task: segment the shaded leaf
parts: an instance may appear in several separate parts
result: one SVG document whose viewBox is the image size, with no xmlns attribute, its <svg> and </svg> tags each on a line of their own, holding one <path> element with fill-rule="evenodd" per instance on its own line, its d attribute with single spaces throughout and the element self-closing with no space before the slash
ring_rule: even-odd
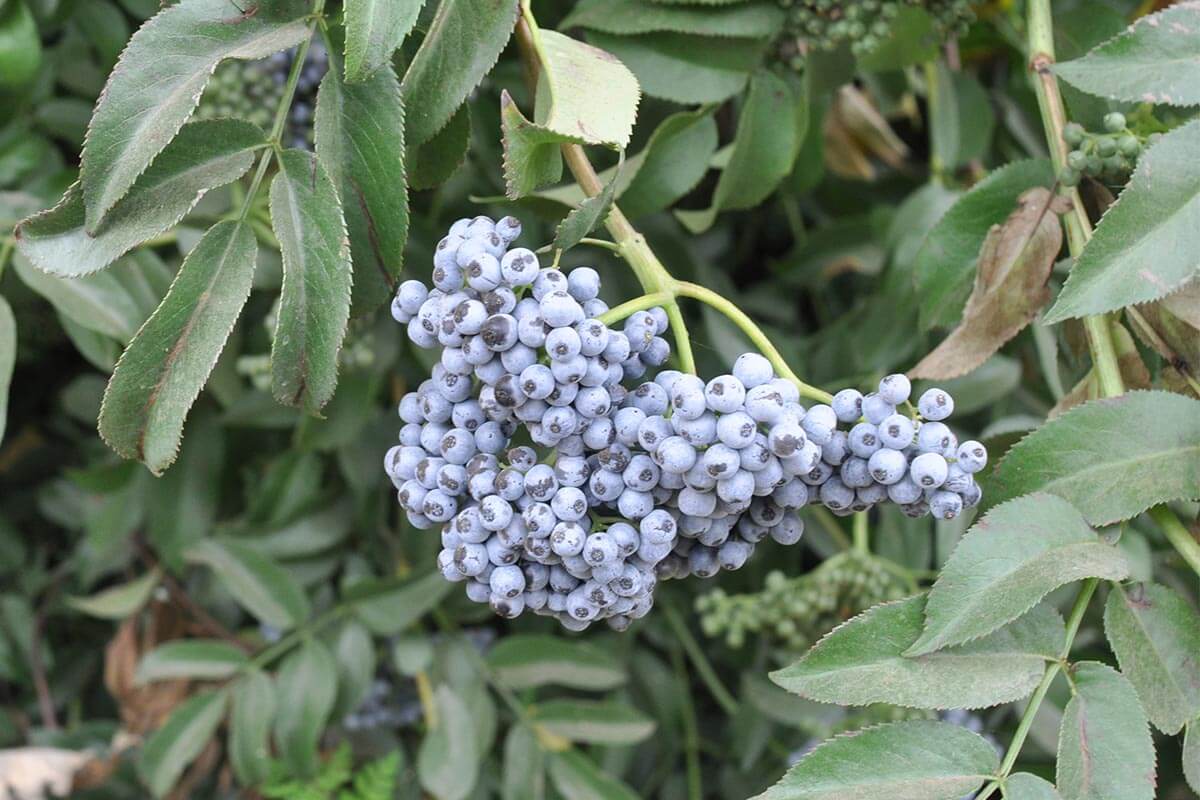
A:
<svg viewBox="0 0 1200 800">
<path fill-rule="evenodd" d="M 919 640 L 905 653 L 910 656 L 930 653 L 938 649 L 977 639 L 1022 616 L 1052 590 L 1070 582 L 1091 577 L 1119 580 L 1127 576 L 1128 564 L 1118 549 L 1103 542 L 1074 507 L 1054 495 L 1032 494 L 997 506 L 967 531 L 951 555 L 930 592 L 926 606 L 926 626 Z"/>
<path fill-rule="evenodd" d="M 533 731 L 526 724 L 516 724 L 511 727 L 504 742 L 501 796 L 503 800 L 543 800 L 546 793 L 545 753 Z"/>
<path fill-rule="evenodd" d="M 1131 684 L 1120 673 L 1105 665 L 1094 662 L 1082 662 L 1072 668 L 1074 693 L 1063 714 L 1059 739 L 1056 784 L 1064 800 L 1151 800 L 1155 797 L 1156 767 L 1154 748 L 1146 718 Z"/>
<path fill-rule="evenodd" d="M 84 329 L 110 337 L 124 343 L 132 339 L 145 318 L 135 300 L 112 272 L 68 279 L 54 276 L 37 269 L 18 251 L 13 257 L 13 265 L 18 275 L 27 286 L 50 302 L 61 315 Z"/>
<path fill-rule="evenodd" d="M 202 564 L 210 568 L 236 601 L 262 622 L 283 629 L 294 627 L 306 619 L 310 611 L 308 600 L 303 591 L 284 569 L 246 544 L 226 537 L 215 537 L 202 540 L 185 551 L 186 561 Z"/>
<path fill-rule="evenodd" d="M 1182 751 L 1183 771 L 1188 784 L 1194 791 L 1200 793 L 1200 720 L 1192 720 L 1187 726 L 1185 732 Z"/>
<path fill-rule="evenodd" d="M 471 717 L 465 704 L 449 686 L 441 685 L 436 689 L 435 702 L 437 713 L 436 725 L 428 719 L 430 730 L 422 741 L 417 760 L 417 772 L 422 787 L 441 800 L 461 800 L 469 795 L 475 783 L 479 767 L 479 758 Z"/>
<path fill-rule="evenodd" d="M 655 730 L 655 722 L 633 707 L 607 701 L 561 700 L 550 700 L 538 704 L 534 707 L 532 717 L 540 728 L 570 741 L 598 744 L 629 745 L 646 739 Z"/>
<path fill-rule="evenodd" d="M 644 94 L 684 104 L 695 104 L 720 102 L 740 92 L 759 63 L 766 44 L 765 40 L 740 38 L 724 39 L 666 32 L 651 33 L 638 36 L 617 36 L 594 31 L 588 34 L 589 41 L 615 56 L 633 72 Z"/>
<path fill-rule="evenodd" d="M 365 80 L 382 67 L 390 64 L 392 53 L 398 49 L 414 25 L 424 0 L 346 0 L 344 6 L 345 28 L 345 77 L 348 82 L 356 82 Z"/>
<path fill-rule="evenodd" d="M 1033 186 L 1051 186 L 1054 181 L 1053 172 L 1047 160 L 1016 161 L 994 171 L 974 186 L 946 212 L 926 237 L 914 260 L 914 279 L 920 304 L 922 328 L 952 325 L 958 321 L 970 293 L 980 250 L 992 226 L 1002 223 L 1013 210 L 1020 196 Z"/>
<path fill-rule="evenodd" d="M 331 644 L 338 675 L 336 700 L 332 717 L 340 718 L 354 711 L 363 701 L 374 677 L 376 668 L 375 651 L 370 634 L 360 622 L 351 618 L 341 626 Z"/>
<path fill-rule="evenodd" d="M 573 247 L 605 221 L 612 208 L 617 185 L 617 178 L 615 174 L 597 195 L 585 199 L 578 207 L 571 210 L 556 228 L 554 243 L 556 249 L 564 251 Z"/>
<path fill-rule="evenodd" d="M 224 220 L 209 230 L 186 258 L 161 305 L 139 331 L 119 361 L 106 390 L 99 420 L 100 435 L 121 456 L 142 460 L 153 473 L 159 474 L 175 460 L 188 412 L 206 382 L 250 293 L 257 251 L 255 237 L 247 224 Z"/>
<path fill-rule="evenodd" d="M 1065 634 L 1062 619 L 1049 607 L 1040 606 L 1011 624 L 978 641 L 916 657 L 902 656 L 920 638 L 925 620 L 925 597 L 921 595 L 901 601 L 875 606 L 834 629 L 798 661 L 770 674 L 773 681 L 784 688 L 809 699 L 842 705 L 865 705 L 877 703 L 932 709 L 990 707 L 1029 696 L 1042 678 L 1046 662 L 1056 658 Z"/>
<path fill-rule="evenodd" d="M 1083 90 L 1109 99 L 1129 102 L 1186 106 L 1200 104 L 1200 7 L 1193 3 L 1180 3 L 1157 13 L 1143 16 L 1121 34 L 1098 46 L 1082 58 L 1056 65 L 1055 72 L 1066 81 Z"/>
<path fill-rule="evenodd" d="M 505 89 L 501 95 L 501 121 L 506 192 L 509 199 L 519 199 L 541 187 L 558 181 L 562 174 L 562 161 L 559 145 L 564 141 L 572 141 L 538 126 L 528 120 L 517 107 Z"/>
<path fill-rule="evenodd" d="M 1141 583 L 1128 586 L 1114 584 L 1109 594 L 1104 613 L 1105 632 L 1124 674 L 1136 690 L 1142 706 L 1153 724 L 1167 734 L 1177 734 L 1190 719 L 1200 718 L 1200 616 L 1177 591 L 1162 585 Z"/>
<path fill-rule="evenodd" d="M 230 763 L 239 781 L 247 786 L 254 786 L 266 780 L 270 771 L 270 757 L 269 736 L 278 704 L 274 684 L 269 676 L 257 668 L 252 668 L 233 685 L 228 747 Z"/>
<path fill-rule="evenodd" d="M 175 784 L 185 769 L 200 753 L 214 734 L 225 712 L 226 693 L 222 691 L 210 691 L 195 695 L 174 710 L 164 725 L 152 734 L 142 747 L 138 765 L 139 774 L 156 798 L 165 795 Z"/>
<path fill-rule="evenodd" d="M 208 535 L 213 529 L 220 497 L 220 483 L 211 479 L 224 466 L 225 434 L 213 410 L 202 404 L 192 416 L 188 436 L 181 446 L 178 466 L 159 479 L 145 500 L 147 538 L 157 555 L 171 568 L 182 567 L 182 553 L 192 543 Z"/>
<path fill-rule="evenodd" d="M 1135 516 L 1156 503 L 1200 496 L 1200 401 L 1162 391 L 1134 391 L 1117 398 L 1089 401 L 1046 423 L 1010 449 L 988 481 L 985 504 L 995 504 L 1032 491 L 1050 492 L 1071 501 L 1093 525 L 1105 525 Z"/>
<path fill-rule="evenodd" d="M 1192 122 L 1165 134 L 1161 140 L 1143 153 L 1119 200 L 1109 207 L 1086 244 L 1058 298 L 1047 314 L 1047 321 L 1052 323 L 1162 298 L 1197 276 L 1200 260 L 1195 255 L 1200 217 L 1200 122 Z"/>
<path fill-rule="evenodd" d="M 7 413 L 10 387 L 15 364 L 17 345 L 17 334 L 15 318 L 10 306 L 3 296 L 0 296 L 0 444 L 3 440 L 7 421 Z"/>
<path fill-rule="evenodd" d="M 359 619 L 376 635 L 389 636 L 399 633 L 439 604 L 454 587 L 435 571 L 393 587 L 382 583 L 355 585 L 353 592 L 371 593 L 368 598 L 356 601 L 355 611 Z M 353 593 L 346 599 L 355 599 Z"/>
<path fill-rule="evenodd" d="M 870 50 L 857 57 L 859 69 L 870 72 L 883 72 L 897 70 L 927 61 L 937 61 L 938 49 L 942 36 L 936 29 L 932 17 L 921 8 L 902 4 L 895 15 L 888 23 L 889 29 L 886 35 Z"/>
<path fill-rule="evenodd" d="M 403 102 L 407 110 L 405 137 L 410 146 L 420 145 L 430 140 L 447 125 L 470 93 L 496 62 L 514 27 L 519 9 L 518 3 L 505 0 L 461 0 L 451 3 L 441 3 L 424 39 L 406 72 L 402 85 Z"/>
<path fill-rule="evenodd" d="M 679 112 L 665 119 L 655 130 L 640 153 L 627 161 L 625 171 L 632 173 L 625 187 L 619 190 L 620 207 L 627 217 L 634 219 L 666 208 L 693 189 L 708 171 L 708 163 L 718 144 L 717 126 L 710 111 L 702 109 L 694 112 Z"/>
<path fill-rule="evenodd" d="M 852 797 L 856 800 L 956 800 L 975 791 L 999 766 L 999 757 L 991 744 L 965 728 L 942 722 L 914 721 L 882 725 L 827 740 L 793 766 L 777 784 L 756 797 L 760 800 L 841 800 Z"/>
<path fill-rule="evenodd" d="M 301 777 L 310 776 L 316 772 L 319 764 L 317 746 L 334 704 L 337 687 L 337 673 L 336 664 L 328 649 L 319 639 L 309 639 L 283 661 L 277 679 L 277 689 L 283 702 L 279 703 L 274 724 L 274 739 L 281 756 L 293 773 Z"/>
<path fill-rule="evenodd" d="M 555 685 L 586 690 L 603 691 L 623 684 L 626 679 L 625 671 L 608 651 L 585 642 L 552 636 L 534 635 L 511 635 L 503 638 L 488 652 L 487 661 L 497 680 L 510 688 L 519 690 L 547 685 Z"/>
<path fill-rule="evenodd" d="M 393 68 L 388 63 L 360 84 L 343 84 L 337 69 L 328 71 L 318 91 L 315 128 L 316 150 L 340 196 L 349 239 L 353 273 L 352 304 L 355 314 L 370 311 L 387 301 L 393 293 L 401 271 L 409 221 L 403 138 L 404 114 L 399 87 Z"/>
<path fill-rule="evenodd" d="M 1003 797 L 1007 800 L 1061 800 L 1061 797 L 1053 785 L 1043 779 L 1029 773 L 1017 773 L 1009 776 L 1004 785 Z"/>
<path fill-rule="evenodd" d="M 446 181 L 464 162 L 470 144 L 471 122 L 470 105 L 464 102 L 448 123 L 429 141 L 416 146 L 409 143 L 405 159 L 409 188 L 416 190 L 432 188 Z"/>
<path fill-rule="evenodd" d="M 152 570 L 141 577 L 107 589 L 88 597 L 69 597 L 65 600 L 71 607 L 91 616 L 104 619 L 117 620 L 124 619 L 142 608 L 160 582 L 161 576 L 156 570 Z"/>
<path fill-rule="evenodd" d="M 247 652 L 231 643 L 219 640 L 193 639 L 168 641 L 148 653 L 139 661 L 135 675 L 135 682 L 141 684 L 157 681 L 184 678 L 203 680 L 221 680 L 231 676 L 248 663 Z"/>
<path fill-rule="evenodd" d="M 913 378 L 948 379 L 971 372 L 1034 319 L 1051 294 L 1046 284 L 1062 244 L 1062 227 L 1057 215 L 1066 210 L 1051 192 L 1039 187 L 1026 191 L 1019 199 L 1017 208 L 1002 225 L 991 229 L 981 248 L 973 290 L 964 309 L 960 325 L 908 373 Z"/>
<path fill-rule="evenodd" d="M 633 790 L 620 780 L 606 773 L 584 754 L 573 749 L 561 752 L 552 753 L 549 757 L 549 772 L 555 788 L 566 800 L 635 800 L 638 796 Z"/>
<path fill-rule="evenodd" d="M 337 381 L 338 357 L 349 316 L 352 276 L 346 228 L 337 189 L 318 157 L 300 150 L 286 150 L 277 159 L 281 167 L 271 186 L 270 201 L 272 222 L 283 258 L 283 280 L 271 354 L 272 393 L 282 404 L 302 406 L 314 414 L 332 397 Z"/>
<path fill-rule="evenodd" d="M 72 185 L 56 206 L 22 221 L 14 231 L 20 249 L 38 269 L 65 277 L 77 277 L 103 268 L 138 244 L 162 233 L 178 223 L 209 190 L 236 180 L 251 167 L 254 151 L 265 144 L 263 132 L 248 122 L 231 119 L 216 119 L 188 123 L 106 216 L 95 232 L 85 230 L 83 191 L 78 183 Z"/>
<path fill-rule="evenodd" d="M 254 13 L 245 13 L 231 0 L 183 0 L 164 9 L 134 34 L 109 77 L 91 120 L 81 160 L 81 176 L 88 231 L 98 232 L 101 221 L 179 131 L 196 106 L 207 81 L 219 62 L 227 58 L 256 59 L 293 46 L 310 34 L 304 16 L 309 9 L 304 0 L 284 0 L 255 7 Z"/>
<path fill-rule="evenodd" d="M 665 31 L 721 37 L 770 37 L 776 35 L 783 23 L 785 12 L 774 5 L 752 3 L 732 5 L 728 7 L 698 8 L 681 5 L 668 5 L 642 0 L 581 0 L 557 26 L 564 30 L 577 26 L 613 34 L 628 35 Z"/>
</svg>

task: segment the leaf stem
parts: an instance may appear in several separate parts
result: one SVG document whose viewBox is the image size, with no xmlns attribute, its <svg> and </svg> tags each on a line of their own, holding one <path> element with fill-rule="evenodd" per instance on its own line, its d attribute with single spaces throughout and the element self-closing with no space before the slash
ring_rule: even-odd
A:
<svg viewBox="0 0 1200 800">
<path fill-rule="evenodd" d="M 726 298 L 708 288 L 685 281 L 677 281 L 677 291 L 679 295 L 692 298 L 705 303 L 724 314 L 740 329 L 772 364 L 779 375 L 795 384 L 803 397 L 827 403 L 832 401 L 832 395 L 818 388 L 809 385 L 801 380 L 793 371 L 767 336 L 749 316 Z"/>
<path fill-rule="evenodd" d="M 605 249 L 615 253 L 620 253 L 620 247 L 615 243 L 607 240 L 589 237 L 585 237 L 580 240 L 581 244 L 589 245 Z"/>
<path fill-rule="evenodd" d="M 298 46 L 272 126 L 269 136 L 271 147 L 263 153 L 244 199 L 238 221 L 245 221 L 250 209 L 272 160 L 280 149 L 280 141 L 311 42 L 313 33 L 322 19 L 325 0 L 314 0 L 311 16 L 313 20 L 309 27 L 309 35 Z"/>
<path fill-rule="evenodd" d="M 689 800 L 702 800 L 703 794 L 699 752 L 700 744 L 695 709 L 690 693 L 680 692 L 681 700 L 681 720 L 684 737 L 686 772 Z M 684 660 L 679 648 L 672 648 L 671 655 L 676 678 L 682 687 L 690 684 Z"/>
<path fill-rule="evenodd" d="M 711 664 L 674 605 L 664 602 L 663 607 L 666 619 L 693 665 L 695 670 L 713 698 L 727 715 L 734 716 L 738 713 L 738 702 L 723 684 Z"/>
</svg>

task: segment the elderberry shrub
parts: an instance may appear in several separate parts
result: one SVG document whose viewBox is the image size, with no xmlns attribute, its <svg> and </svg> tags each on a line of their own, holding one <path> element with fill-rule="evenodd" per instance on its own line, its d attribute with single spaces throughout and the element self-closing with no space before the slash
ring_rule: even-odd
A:
<svg viewBox="0 0 1200 800">
<path fill-rule="evenodd" d="M 814 502 L 842 515 L 895 501 L 910 515 L 952 518 L 981 499 L 972 475 L 986 466 L 987 451 L 976 442 L 959 443 L 943 421 L 954 411 L 951 395 L 933 388 L 918 399 L 919 419 L 896 412 L 908 402 L 911 386 L 902 374 L 885 377 L 874 394 L 841 391 L 830 405 L 801 406 L 798 386 L 776 376 L 770 361 L 756 353 L 741 354 L 730 373 L 707 381 L 668 368 L 633 386 L 668 360 L 667 314 L 659 308 L 633 313 L 616 330 L 598 319 L 610 309 L 599 297 L 600 277 L 592 268 L 542 269 L 534 252 L 512 245 L 522 230 L 518 220 L 480 217 L 458 220 L 435 249 L 432 289 L 412 279 L 399 286 L 391 311 L 415 345 L 442 350 L 429 378 L 400 401 L 400 444 L 389 450 L 384 465 L 410 522 L 418 528 L 442 527 L 438 568 L 448 580 L 465 583 L 467 596 L 510 618 L 527 610 L 555 617 L 577 631 L 602 618 L 619 630 L 650 610 L 657 581 L 741 568 L 767 536 L 786 546 L 799 541 L 805 529 L 797 510 Z"/>
</svg>

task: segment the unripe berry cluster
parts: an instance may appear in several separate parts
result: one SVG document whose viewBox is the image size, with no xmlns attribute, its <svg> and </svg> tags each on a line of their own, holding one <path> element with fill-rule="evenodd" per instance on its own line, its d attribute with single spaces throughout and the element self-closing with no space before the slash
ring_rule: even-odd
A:
<svg viewBox="0 0 1200 800">
<path fill-rule="evenodd" d="M 718 588 L 696 598 L 696 609 L 700 616 L 702 629 L 709 637 L 722 637 L 730 647 L 742 647 L 748 635 L 761 634 L 777 639 L 789 654 L 802 652 L 835 626 L 861 611 L 878 603 L 903 597 L 907 593 L 903 583 L 884 569 L 875 558 L 848 550 L 828 560 L 815 570 L 793 578 L 786 577 L 777 570 L 767 575 L 763 589 L 753 593 L 730 595 Z"/>
<path fill-rule="evenodd" d="M 906 4 L 921 7 L 931 16 L 942 35 L 963 34 L 974 17 L 969 0 L 853 0 L 849 3 L 838 0 L 778 0 L 787 13 L 784 43 L 801 41 L 811 47 L 830 51 L 846 41 L 857 56 L 875 49 L 889 35 L 893 21 Z M 785 59 L 794 60 L 793 66 L 799 67 L 802 57 L 798 47 L 785 47 L 780 50 Z"/>
<path fill-rule="evenodd" d="M 798 542 L 805 528 L 796 510 L 817 501 L 842 514 L 890 500 L 903 503 L 907 513 L 953 517 L 980 498 L 971 475 L 986 464 L 986 450 L 972 441 L 960 447 L 944 423 L 954 404 L 948 394 L 932 389 L 919 401 L 925 424 L 894 413 L 909 396 L 904 376 L 886 377 L 877 396 L 842 391 L 831 405 L 802 406 L 796 383 L 776 377 L 769 360 L 753 352 L 741 355 L 730 373 L 705 382 L 696 376 L 666 369 L 637 386 L 626 386 L 667 361 L 667 314 L 658 308 L 633 313 L 615 330 L 598 319 L 607 312 L 595 269 L 542 269 L 535 252 L 511 245 L 520 233 L 519 221 L 478 217 L 457 221 L 436 248 L 431 289 L 413 279 L 400 285 L 391 310 L 418 347 L 443 349 L 430 377 L 400 401 L 400 444 L 389 451 L 384 462 L 409 520 L 416 528 L 443 526 L 438 566 L 448 580 L 465 582 L 468 596 L 511 618 L 526 609 L 555 616 L 574 630 L 603 618 L 619 630 L 649 610 L 656 581 L 740 568 L 767 536 L 784 545 Z M 836 427 L 865 414 L 868 419 L 845 433 Z"/>
<path fill-rule="evenodd" d="M 1126 117 L 1119 112 L 1111 112 L 1104 117 L 1104 133 L 1089 132 L 1079 123 L 1069 123 L 1064 127 L 1063 138 L 1066 144 L 1072 148 L 1068 154 L 1066 164 L 1058 177 L 1064 186 L 1076 186 L 1083 175 L 1099 180 L 1123 182 L 1134 168 L 1138 157 L 1144 147 L 1153 144 L 1162 134 L 1152 134 L 1144 141 L 1127 127 Z"/>
</svg>

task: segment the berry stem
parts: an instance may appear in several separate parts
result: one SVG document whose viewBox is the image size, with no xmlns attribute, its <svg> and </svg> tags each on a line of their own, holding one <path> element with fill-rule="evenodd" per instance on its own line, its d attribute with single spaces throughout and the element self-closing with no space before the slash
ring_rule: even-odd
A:
<svg viewBox="0 0 1200 800">
<path fill-rule="evenodd" d="M 806 384 L 792 370 L 767 336 L 749 316 L 734 304 L 720 294 L 700 285 L 684 281 L 676 281 L 676 290 L 679 296 L 689 297 L 703 302 L 724 314 L 741 330 L 770 362 L 780 376 L 794 383 L 804 397 L 826 403 L 832 402 L 832 395 L 818 388 Z"/>
<path fill-rule="evenodd" d="M 868 512 L 864 511 L 855 513 L 853 520 L 853 546 L 855 551 L 862 554 L 870 554 Z"/>
<path fill-rule="evenodd" d="M 272 160 L 281 150 L 280 142 L 282 134 L 314 32 L 322 18 L 325 0 L 314 0 L 311 15 L 313 19 L 309 27 L 309 35 L 298 46 L 285 86 L 283 95 L 277 108 L 269 138 L 271 147 L 264 152 L 259 161 L 257 169 L 244 198 L 239 216 L 239 221 L 245 221 Z"/>
<path fill-rule="evenodd" d="M 674 295 L 667 292 L 658 292 L 643 295 L 616 306 L 600 316 L 599 320 L 609 326 L 630 316 L 634 313 L 673 302 Z"/>
</svg>

